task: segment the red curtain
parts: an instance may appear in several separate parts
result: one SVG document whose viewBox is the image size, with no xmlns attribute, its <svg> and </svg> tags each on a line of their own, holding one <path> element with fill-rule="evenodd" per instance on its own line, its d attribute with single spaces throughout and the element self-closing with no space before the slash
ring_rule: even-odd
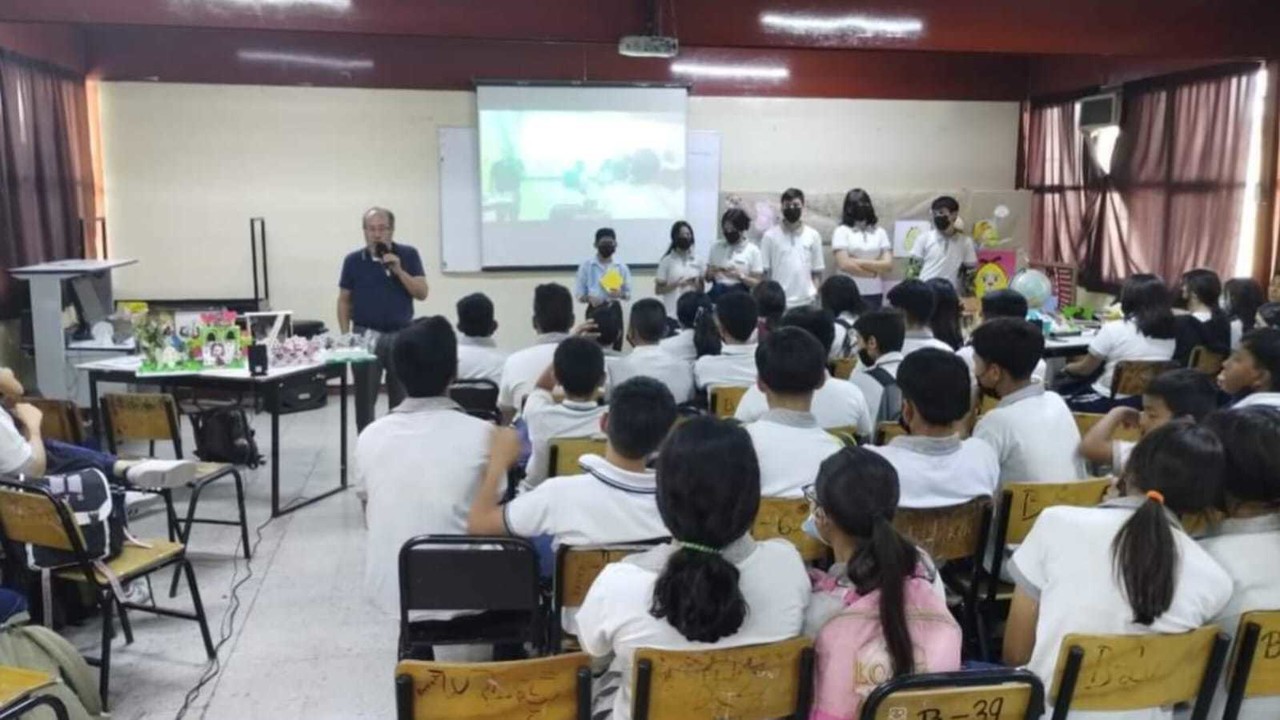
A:
<svg viewBox="0 0 1280 720">
<path fill-rule="evenodd" d="M 12 55 L 0 53 L 0 317 L 13 317 L 25 301 L 18 285 L 7 272 L 9 268 L 53 260 L 84 256 L 81 218 L 91 229 L 94 216 L 94 179 L 90 149 L 89 117 L 83 81 L 52 67 Z"/>
<path fill-rule="evenodd" d="M 1024 115 L 1024 174 L 1021 185 L 1033 191 L 1030 256 L 1034 259 L 1080 266 L 1088 256 L 1090 235 L 1087 220 L 1096 202 L 1097 191 L 1087 186 L 1087 169 L 1082 136 L 1077 127 L 1075 100 L 1031 105 Z"/>
</svg>

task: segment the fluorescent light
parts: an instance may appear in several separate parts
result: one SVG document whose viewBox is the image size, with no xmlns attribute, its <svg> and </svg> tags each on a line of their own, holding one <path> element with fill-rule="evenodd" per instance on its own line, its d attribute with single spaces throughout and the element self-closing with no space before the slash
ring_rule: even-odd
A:
<svg viewBox="0 0 1280 720">
<path fill-rule="evenodd" d="M 352 7 L 352 0 L 213 0 L 216 4 L 251 7 L 283 8 L 296 7 L 321 7 L 336 11 L 349 11 Z"/>
<path fill-rule="evenodd" d="M 761 15 L 761 23 L 767 28 L 784 31 L 807 34 L 848 34 L 860 36 L 874 36 L 897 37 L 918 35 L 923 31 L 924 23 L 916 18 L 894 18 L 863 15 L 821 16 L 767 12 Z"/>
<path fill-rule="evenodd" d="M 783 80 L 790 77 L 789 69 L 784 66 L 713 64 L 680 61 L 672 63 L 670 67 L 671 72 L 698 77 L 732 79 Z"/>
<path fill-rule="evenodd" d="M 350 58 L 335 56 L 266 50 L 240 50 L 236 52 L 238 59 L 249 62 L 276 63 L 305 66 L 344 71 L 365 70 L 370 70 L 374 68 L 374 60 L 367 58 Z"/>
</svg>

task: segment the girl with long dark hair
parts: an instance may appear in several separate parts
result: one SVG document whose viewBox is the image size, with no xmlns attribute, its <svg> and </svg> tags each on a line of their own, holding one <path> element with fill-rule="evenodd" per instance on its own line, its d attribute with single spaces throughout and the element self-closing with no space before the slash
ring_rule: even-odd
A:
<svg viewBox="0 0 1280 720">
<path fill-rule="evenodd" d="M 682 219 L 673 224 L 670 231 L 671 242 L 667 250 L 659 260 L 655 275 L 655 293 L 663 302 L 669 318 L 677 319 L 677 304 L 680 296 L 687 292 L 702 292 L 704 270 L 694 253 L 695 237 L 691 225 Z"/>
<path fill-rule="evenodd" d="M 941 278 L 934 278 L 925 282 L 935 295 L 935 310 L 930 322 L 930 328 L 935 338 L 947 344 L 953 350 L 958 350 L 965 344 L 961 326 L 961 318 L 962 310 L 960 298 L 951 282 Z"/>
<path fill-rule="evenodd" d="M 725 292 L 732 291 L 749 290 L 763 280 L 763 257 L 759 247 L 749 239 L 746 234 L 751 225 L 751 218 L 743 209 L 734 207 L 725 211 L 721 219 L 722 239 L 715 242 L 710 249 L 705 278 L 711 285 L 708 294 L 714 299 Z"/>
<path fill-rule="evenodd" d="M 1192 349 L 1197 345 L 1202 346 L 1213 352 L 1224 356 L 1230 352 L 1232 336 L 1230 320 L 1219 304 L 1222 293 L 1222 284 L 1218 275 L 1211 270 L 1201 268 L 1186 272 L 1182 277 L 1181 299 L 1186 306 L 1187 314 L 1178 316 L 1178 347 L 1174 357 L 1183 364 L 1188 360 Z"/>
<path fill-rule="evenodd" d="M 1226 282 L 1224 289 L 1225 299 L 1225 310 L 1231 325 L 1231 350 L 1238 348 L 1242 335 L 1256 328 L 1258 312 L 1267 299 L 1261 285 L 1251 278 L 1235 278 Z"/>
<path fill-rule="evenodd" d="M 841 223 L 832 233 L 832 248 L 836 264 L 840 273 L 855 280 L 864 301 L 871 310 L 881 307 L 883 293 L 882 277 L 893 268 L 892 247 L 885 229 L 879 225 L 877 216 L 869 194 L 861 188 L 854 188 L 846 194 L 843 205 Z"/>
</svg>

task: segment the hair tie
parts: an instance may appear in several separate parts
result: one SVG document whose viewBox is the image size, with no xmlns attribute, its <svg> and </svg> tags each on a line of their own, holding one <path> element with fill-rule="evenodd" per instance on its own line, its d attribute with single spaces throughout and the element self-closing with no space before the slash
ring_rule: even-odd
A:
<svg viewBox="0 0 1280 720">
<path fill-rule="evenodd" d="M 680 541 L 678 543 L 680 547 L 697 552 L 716 555 L 721 554 L 721 550 L 705 545 L 690 542 Z"/>
<path fill-rule="evenodd" d="M 1150 490 L 1145 493 L 1147 498 L 1154 501 L 1163 506 L 1165 503 L 1165 499 L 1162 493 L 1156 490 Z"/>
</svg>

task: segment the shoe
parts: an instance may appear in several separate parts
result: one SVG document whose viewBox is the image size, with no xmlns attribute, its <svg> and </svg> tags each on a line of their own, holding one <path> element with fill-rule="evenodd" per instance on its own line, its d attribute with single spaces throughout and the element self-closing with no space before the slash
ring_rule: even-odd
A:
<svg viewBox="0 0 1280 720">
<path fill-rule="evenodd" d="M 125 589 L 124 595 L 120 599 L 123 603 L 131 605 L 148 605 L 152 604 L 152 596 L 148 584 L 144 581 L 135 581 L 130 583 Z"/>
<path fill-rule="evenodd" d="M 156 489 L 175 488 L 187 485 L 195 479 L 198 463 L 188 460 L 166 460 L 146 459 L 131 465 L 125 470 L 125 476 L 134 486 Z"/>
</svg>

